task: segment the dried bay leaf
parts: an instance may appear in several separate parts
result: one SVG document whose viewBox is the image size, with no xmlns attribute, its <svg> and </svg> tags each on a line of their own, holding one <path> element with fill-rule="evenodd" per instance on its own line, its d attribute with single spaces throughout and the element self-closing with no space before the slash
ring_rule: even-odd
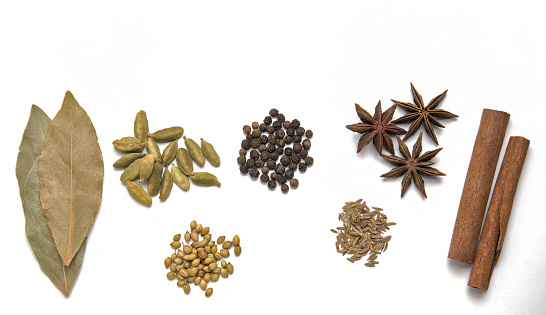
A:
<svg viewBox="0 0 546 315">
<path fill-rule="evenodd" d="M 43 143 L 50 121 L 49 117 L 37 106 L 33 105 L 30 117 L 24 132 L 17 161 L 16 170 L 26 223 L 25 228 L 29 243 L 42 270 L 50 279 L 65 295 L 69 294 L 79 272 L 84 255 L 86 242 L 82 246 L 69 266 L 64 265 L 55 245 L 40 203 L 40 187 L 38 173 L 39 158 Z"/>
<path fill-rule="evenodd" d="M 88 115 L 79 105 L 70 91 L 67 91 L 61 108 L 51 122 L 45 137 L 39 163 L 39 176 L 41 205 L 55 244 L 65 266 L 69 266 L 75 256 L 85 240 L 97 214 L 102 195 L 102 188 L 104 169 L 103 159 L 94 127 Z"/>
</svg>

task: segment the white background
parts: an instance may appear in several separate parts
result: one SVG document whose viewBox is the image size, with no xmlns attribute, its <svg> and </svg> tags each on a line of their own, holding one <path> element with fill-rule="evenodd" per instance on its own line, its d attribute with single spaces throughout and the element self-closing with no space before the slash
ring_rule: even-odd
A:
<svg viewBox="0 0 546 315">
<path fill-rule="evenodd" d="M 69 314 L 152 314 L 222 311 L 227 314 L 307 314 L 360 313 L 403 314 L 544 314 L 546 310 L 546 268 L 545 145 L 544 118 L 546 75 L 546 3 L 542 1 L 366 1 L 331 2 L 185 1 L 0 1 L 0 129 L 2 136 L 1 172 L 2 212 L 0 223 L 0 313 Z M 65 298 L 41 271 L 24 234 L 24 219 L 15 174 L 16 153 L 33 103 L 38 105 L 52 118 L 59 109 L 66 89 L 71 91 L 95 124 L 105 163 L 103 200 L 90 236 L 81 272 L 69 298 Z M 487 292 L 466 287 L 471 267 L 446 259 L 468 164 L 483 108 L 502 110 L 512 114 L 502 153 L 510 136 L 524 136 L 532 141 L 516 196 L 503 252 Z M 147 110 L 151 130 L 180 124 L 189 138 L 204 138 L 215 145 L 224 162 L 217 170 L 208 163 L 203 170 L 215 173 L 223 183 L 221 188 L 192 187 L 187 193 L 175 188 L 166 203 L 155 198 L 150 209 L 132 201 L 111 165 L 120 155 L 111 146 L 112 140 L 132 134 L 134 116 L 139 109 Z M 371 112 L 379 99 L 387 109 L 393 99 L 411 101 L 410 82 L 414 83 L 426 102 L 446 89 L 450 92 L 439 107 L 460 115 L 458 119 L 442 121 L 447 127 L 437 132 L 442 151 L 434 160 L 447 177 L 426 179 L 427 199 L 422 198 L 414 185 L 400 199 L 400 179 L 386 180 L 378 177 L 390 169 L 370 145 L 356 155 L 358 136 L 344 127 L 358 121 L 354 108 L 355 101 Z M 236 162 L 243 125 L 262 118 L 275 106 L 290 119 L 298 118 L 304 127 L 314 130 L 312 154 L 316 164 L 299 178 L 300 188 L 285 195 L 240 175 Z M 197 286 L 188 297 L 166 275 L 162 260 L 172 252 L 169 245 L 173 234 L 185 232 L 193 218 L 211 228 L 212 236 L 240 234 L 244 254 L 229 259 L 235 267 L 235 274 L 214 284 L 214 294 L 208 300 Z M 337 216 L 344 202 L 360 198 L 384 209 L 390 220 L 399 223 L 391 229 L 392 240 L 377 269 L 363 267 L 364 261 L 352 264 L 334 250 L 335 237 L 328 229 L 338 226 Z M 424 151 L 437 148 L 425 134 Z M 395 119 L 405 113 L 398 108 Z M 407 141 L 412 147 L 417 135 Z"/>
</svg>

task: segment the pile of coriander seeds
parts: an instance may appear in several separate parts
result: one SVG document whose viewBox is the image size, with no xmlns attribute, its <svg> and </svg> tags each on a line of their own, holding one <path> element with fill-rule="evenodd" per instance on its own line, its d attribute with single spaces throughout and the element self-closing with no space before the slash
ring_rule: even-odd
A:
<svg viewBox="0 0 546 315">
<path fill-rule="evenodd" d="M 190 284 L 192 283 L 205 291 L 205 296 L 210 297 L 213 292 L 213 288 L 208 287 L 209 281 L 215 282 L 219 280 L 220 276 L 226 278 L 235 271 L 232 264 L 223 259 L 229 257 L 231 247 L 234 247 L 234 252 L 237 257 L 241 254 L 240 238 L 237 234 L 233 237 L 232 241 L 226 240 L 225 236 L 218 237 L 216 242 L 212 240 L 209 227 L 205 227 L 194 220 L 190 223 L 190 231 L 186 231 L 183 240 L 181 234 L 174 235 L 171 245 L 175 252 L 164 260 L 164 266 L 170 270 L 166 275 L 169 280 L 178 279 L 177 286 L 182 288 L 187 295 L 191 290 Z"/>
<path fill-rule="evenodd" d="M 269 115 L 264 118 L 262 123 L 254 122 L 250 125 L 244 125 L 243 130 L 247 137 L 242 141 L 237 160 L 241 174 L 248 174 L 252 178 L 259 178 L 262 183 L 267 183 L 268 188 L 274 190 L 278 183 L 285 194 L 290 188 L 287 181 L 293 189 L 299 186 L 299 180 L 293 176 L 298 170 L 303 173 L 314 163 L 314 159 L 308 153 L 311 147 L 311 139 L 314 133 L 310 130 L 305 130 L 296 118 L 289 122 L 281 112 L 274 108 L 269 111 Z"/>
</svg>

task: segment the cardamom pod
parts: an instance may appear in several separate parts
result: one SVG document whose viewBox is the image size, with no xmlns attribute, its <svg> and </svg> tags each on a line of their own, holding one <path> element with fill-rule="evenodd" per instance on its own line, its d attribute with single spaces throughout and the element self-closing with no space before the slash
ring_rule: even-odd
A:
<svg viewBox="0 0 546 315">
<path fill-rule="evenodd" d="M 135 161 L 147 155 L 144 153 L 130 153 L 124 155 L 117 160 L 113 165 L 114 168 L 125 168 Z"/>
<path fill-rule="evenodd" d="M 236 256 L 239 256 L 241 253 L 241 247 L 242 246 L 238 245 L 234 248 L 234 252 Z"/>
<path fill-rule="evenodd" d="M 120 139 L 118 139 L 113 141 L 114 148 L 119 151 L 124 152 L 130 153 L 131 152 L 141 152 L 144 148 L 145 145 L 138 138 L 134 137 L 124 137 Z"/>
<path fill-rule="evenodd" d="M 182 127 L 174 126 L 176 127 L 172 127 L 159 130 L 149 135 L 151 137 L 157 142 L 169 142 L 178 139 L 183 135 L 184 130 Z"/>
<path fill-rule="evenodd" d="M 147 141 L 149 130 L 147 116 L 145 111 L 144 110 L 140 110 L 137 114 L 135 118 L 134 125 L 134 133 L 135 137 L 139 139 L 143 144 L 148 142 Z"/>
<path fill-rule="evenodd" d="M 154 141 L 154 139 L 150 137 L 148 137 L 146 144 L 146 149 L 148 153 L 153 155 L 157 161 L 161 163 L 162 162 L 162 158 L 158 144 Z"/>
<path fill-rule="evenodd" d="M 171 166 L 171 171 L 173 178 L 174 183 L 175 183 L 183 190 L 188 190 L 190 186 L 190 183 L 188 177 L 181 172 L 180 168 L 174 165 Z"/>
<path fill-rule="evenodd" d="M 160 194 L 159 198 L 160 200 L 164 200 L 168 198 L 172 189 L 173 184 L 173 180 L 171 172 L 166 167 L 163 176 L 163 178 L 160 189 Z"/>
<path fill-rule="evenodd" d="M 166 268 L 167 268 L 171 265 L 172 261 L 170 257 L 166 257 L 164 263 Z"/>
<path fill-rule="evenodd" d="M 214 166 L 219 166 L 220 164 L 220 158 L 213 146 L 202 138 L 201 139 L 201 147 L 205 158 Z"/>
<path fill-rule="evenodd" d="M 178 145 L 178 140 L 175 140 L 165 147 L 165 148 L 162 154 L 162 162 L 165 166 L 166 165 L 170 164 L 175 158 L 177 153 Z"/>
<path fill-rule="evenodd" d="M 234 270 L 234 268 L 232 264 L 230 263 L 228 263 L 227 268 L 228 272 L 231 274 L 233 274 Z"/>
<path fill-rule="evenodd" d="M 233 238 L 232 242 L 235 246 L 239 245 L 240 241 L 240 237 L 237 235 L 236 234 Z"/>
<path fill-rule="evenodd" d="M 189 294 L 191 290 L 191 286 L 190 288 L 189 284 L 185 284 L 184 283 L 183 288 L 185 294 Z"/>
<path fill-rule="evenodd" d="M 177 164 L 183 174 L 189 176 L 189 175 L 193 175 L 193 161 L 188 151 L 184 148 L 179 148 L 177 151 L 176 158 Z"/>
<path fill-rule="evenodd" d="M 126 182 L 127 180 L 131 181 L 135 179 L 139 176 L 140 172 L 140 168 L 143 160 L 143 158 L 141 158 L 136 160 L 127 167 L 121 175 L 120 177 L 120 181 L 122 182 Z"/>
<path fill-rule="evenodd" d="M 150 196 L 140 185 L 129 180 L 127 180 L 126 183 L 129 194 L 137 201 L 142 204 L 146 206 L 150 206 L 152 204 L 152 200 Z"/>
<path fill-rule="evenodd" d="M 194 174 L 190 177 L 192 181 L 195 185 L 206 186 L 211 186 L 215 185 L 219 187 L 221 186 L 221 184 L 215 175 L 212 174 L 207 172 L 194 172 Z"/>
<path fill-rule="evenodd" d="M 154 168 L 155 160 L 154 156 L 152 154 L 148 154 L 147 156 L 143 158 L 140 170 L 140 177 L 138 181 L 138 182 L 142 182 L 148 180 L 152 173 Z"/>
<path fill-rule="evenodd" d="M 184 141 L 187 149 L 189 153 L 192 158 L 198 165 L 203 166 L 205 162 L 205 158 L 202 150 L 200 146 L 193 140 L 184 136 Z"/>
<path fill-rule="evenodd" d="M 148 192 L 151 196 L 155 196 L 159 193 L 160 187 L 162 180 L 163 167 L 161 163 L 157 161 L 155 161 L 154 166 L 154 168 L 148 180 Z"/>
</svg>

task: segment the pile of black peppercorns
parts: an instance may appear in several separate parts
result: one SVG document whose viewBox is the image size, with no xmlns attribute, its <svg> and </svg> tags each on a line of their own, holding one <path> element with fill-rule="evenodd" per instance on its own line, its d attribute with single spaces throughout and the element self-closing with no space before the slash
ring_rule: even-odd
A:
<svg viewBox="0 0 546 315">
<path fill-rule="evenodd" d="M 313 132 L 302 127 L 297 119 L 290 121 L 285 119 L 284 115 L 274 108 L 269 111 L 269 115 L 264 118 L 263 123 L 253 122 L 252 126 L 246 125 L 242 128 L 247 137 L 242 141 L 237 160 L 242 174 L 248 174 L 253 178 L 258 178 L 271 189 L 275 189 L 279 182 L 282 192 L 289 192 L 288 180 L 292 188 L 298 188 L 299 182 L 294 176 L 295 171 L 305 172 L 308 167 L 314 164 L 314 159 L 308 155 L 311 145 L 309 138 L 313 137 Z M 245 157 L 249 151 L 249 158 Z M 276 120 L 272 121 L 274 116 Z"/>
</svg>

